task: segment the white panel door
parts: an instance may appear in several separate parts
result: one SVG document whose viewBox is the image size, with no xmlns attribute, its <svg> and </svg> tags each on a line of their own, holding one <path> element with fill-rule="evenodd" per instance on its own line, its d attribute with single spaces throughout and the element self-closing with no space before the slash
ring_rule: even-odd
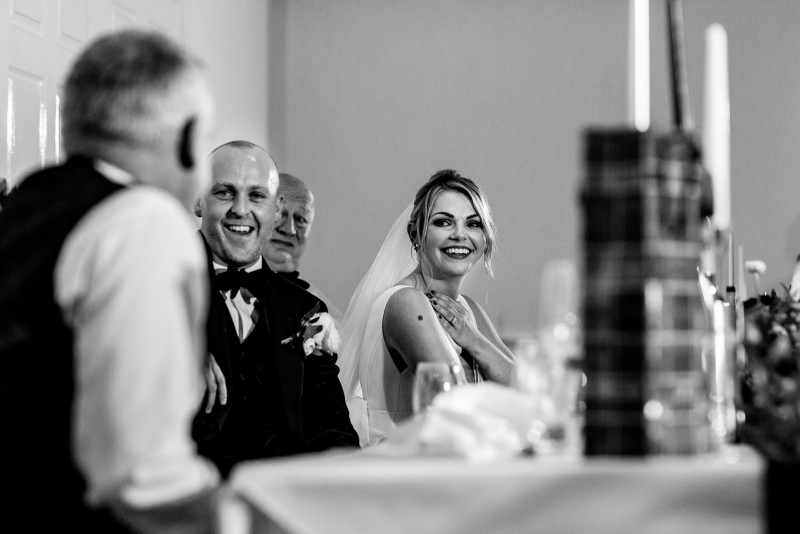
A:
<svg viewBox="0 0 800 534">
<path fill-rule="evenodd" d="M 11 187 L 16 186 L 25 175 L 46 165 L 63 159 L 60 134 L 60 105 L 64 76 L 75 56 L 86 42 L 102 32 L 128 26 L 141 26 L 159 29 L 181 42 L 185 40 L 186 6 L 183 0 L 0 0 L 0 81 L 0 125 L 4 134 L 0 143 L 0 178 L 6 178 Z"/>
</svg>

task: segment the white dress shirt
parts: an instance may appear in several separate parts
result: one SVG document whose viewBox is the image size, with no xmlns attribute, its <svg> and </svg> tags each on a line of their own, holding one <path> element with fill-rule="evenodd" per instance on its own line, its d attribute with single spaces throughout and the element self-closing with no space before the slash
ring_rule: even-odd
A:
<svg viewBox="0 0 800 534">
<path fill-rule="evenodd" d="M 116 192 L 89 211 L 81 220 L 64 243 L 55 271 L 56 298 L 74 334 L 76 390 L 74 408 L 73 453 L 88 483 L 87 501 L 96 505 L 120 500 L 138 509 L 176 500 L 217 484 L 218 474 L 211 464 L 197 455 L 190 433 L 191 422 L 200 402 L 201 367 L 206 350 L 204 325 L 208 305 L 205 255 L 193 220 L 176 199 L 155 187 L 139 185 Z M 130 182 L 131 177 L 119 169 L 100 163 L 97 168 L 113 181 Z"/>
<path fill-rule="evenodd" d="M 248 337 L 255 327 L 258 320 L 258 310 L 255 306 L 257 299 L 245 288 L 241 288 L 232 300 L 230 294 L 232 290 L 226 290 L 221 292 L 237 332 L 240 342 L 242 342 Z M 248 273 L 262 268 L 263 259 L 260 256 L 257 261 L 244 269 Z M 226 271 L 229 267 L 212 260 L 213 267 L 216 274 Z"/>
</svg>

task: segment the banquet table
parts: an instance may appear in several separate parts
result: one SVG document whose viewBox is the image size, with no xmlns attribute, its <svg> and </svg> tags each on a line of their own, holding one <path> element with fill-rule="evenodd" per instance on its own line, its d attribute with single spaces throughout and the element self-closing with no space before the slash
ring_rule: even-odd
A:
<svg viewBox="0 0 800 534">
<path fill-rule="evenodd" d="M 619 457 L 539 456 L 473 461 L 463 458 L 410 454 L 377 447 L 353 452 L 337 451 L 321 454 L 248 462 L 233 470 L 224 515 L 225 534 L 287 533 L 298 534 L 327 533 L 582 533 L 685 534 L 695 532 L 728 534 L 764 532 L 762 490 L 765 463 L 747 446 L 731 445 L 711 456 L 624 458 Z"/>
</svg>

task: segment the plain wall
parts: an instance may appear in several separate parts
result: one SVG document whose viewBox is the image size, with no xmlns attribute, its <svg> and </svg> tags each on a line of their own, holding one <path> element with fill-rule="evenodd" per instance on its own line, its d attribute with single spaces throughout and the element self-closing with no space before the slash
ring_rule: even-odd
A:
<svg viewBox="0 0 800 534">
<path fill-rule="evenodd" d="M 270 57 L 270 64 L 282 64 L 276 99 L 270 102 L 271 148 L 280 168 L 306 179 L 317 194 L 317 216 L 301 271 L 343 308 L 377 251 L 393 221 L 427 177 L 440 168 L 452 167 L 479 181 L 489 197 L 500 233 L 494 281 L 480 275 L 468 285 L 504 334 L 530 332 L 535 324 L 540 275 L 547 259 L 568 258 L 580 265 L 580 209 L 577 195 L 582 173 L 582 131 L 590 125 L 617 126 L 627 122 L 627 0 L 439 0 L 435 1 L 353 0 L 272 0 L 270 9 L 280 13 L 279 32 L 271 30 L 281 57 Z M 702 122 L 704 31 L 712 22 L 720 22 L 728 32 L 730 65 L 733 224 L 735 245 L 743 245 L 746 259 L 761 259 L 769 265 L 761 289 L 788 282 L 795 255 L 800 251 L 796 185 L 799 167 L 800 37 L 800 3 L 790 0 L 688 0 L 683 3 L 689 88 L 699 139 Z M 653 130 L 670 129 L 672 120 L 668 86 L 665 2 L 653 0 L 651 4 L 651 90 Z"/>
<path fill-rule="evenodd" d="M 188 0 L 187 5 L 188 17 L 186 45 L 206 63 L 217 101 L 217 118 L 216 145 L 235 139 L 247 139 L 268 149 L 269 136 L 268 107 L 269 103 L 268 70 L 268 0 Z"/>
</svg>

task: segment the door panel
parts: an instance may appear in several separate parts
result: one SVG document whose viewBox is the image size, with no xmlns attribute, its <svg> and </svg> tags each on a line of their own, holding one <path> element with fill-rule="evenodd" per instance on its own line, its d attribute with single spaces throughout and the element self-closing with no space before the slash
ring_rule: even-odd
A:
<svg viewBox="0 0 800 534">
<path fill-rule="evenodd" d="M 16 186 L 27 174 L 48 164 L 61 161 L 64 157 L 60 135 L 60 105 L 65 73 L 77 54 L 88 41 L 102 32 L 132 26 L 144 26 L 161 30 L 183 43 L 185 32 L 186 5 L 184 0 L 61 0 L 57 2 L 46 0 L 0 0 L 0 101 L 0 125 L 4 134 L 0 143 L 0 178 L 6 177 L 11 186 Z"/>
<path fill-rule="evenodd" d="M 58 16 L 59 41 L 64 45 L 71 46 L 73 50 L 77 49 L 87 41 L 89 34 L 89 4 L 88 0 L 62 0 L 57 2 Z"/>
<path fill-rule="evenodd" d="M 10 3 L 8 26 L 9 52 L 9 63 L 7 67 L 7 119 L 6 138 L 7 170 L 11 186 L 16 185 L 22 174 L 43 166 L 48 158 L 48 120 L 51 116 L 50 108 L 47 42 L 47 12 L 40 0 L 15 0 Z"/>
<path fill-rule="evenodd" d="M 10 2 L 9 17 L 13 22 L 21 27 L 26 27 L 33 33 L 43 34 L 44 28 L 44 16 L 45 12 L 43 0 L 14 0 Z"/>
<path fill-rule="evenodd" d="M 12 187 L 18 183 L 18 170 L 22 171 L 35 166 L 41 167 L 45 163 L 46 151 L 47 112 L 41 105 L 45 98 L 45 80 L 33 73 L 10 67 L 8 78 L 8 124 L 7 152 L 10 181 Z"/>
</svg>

